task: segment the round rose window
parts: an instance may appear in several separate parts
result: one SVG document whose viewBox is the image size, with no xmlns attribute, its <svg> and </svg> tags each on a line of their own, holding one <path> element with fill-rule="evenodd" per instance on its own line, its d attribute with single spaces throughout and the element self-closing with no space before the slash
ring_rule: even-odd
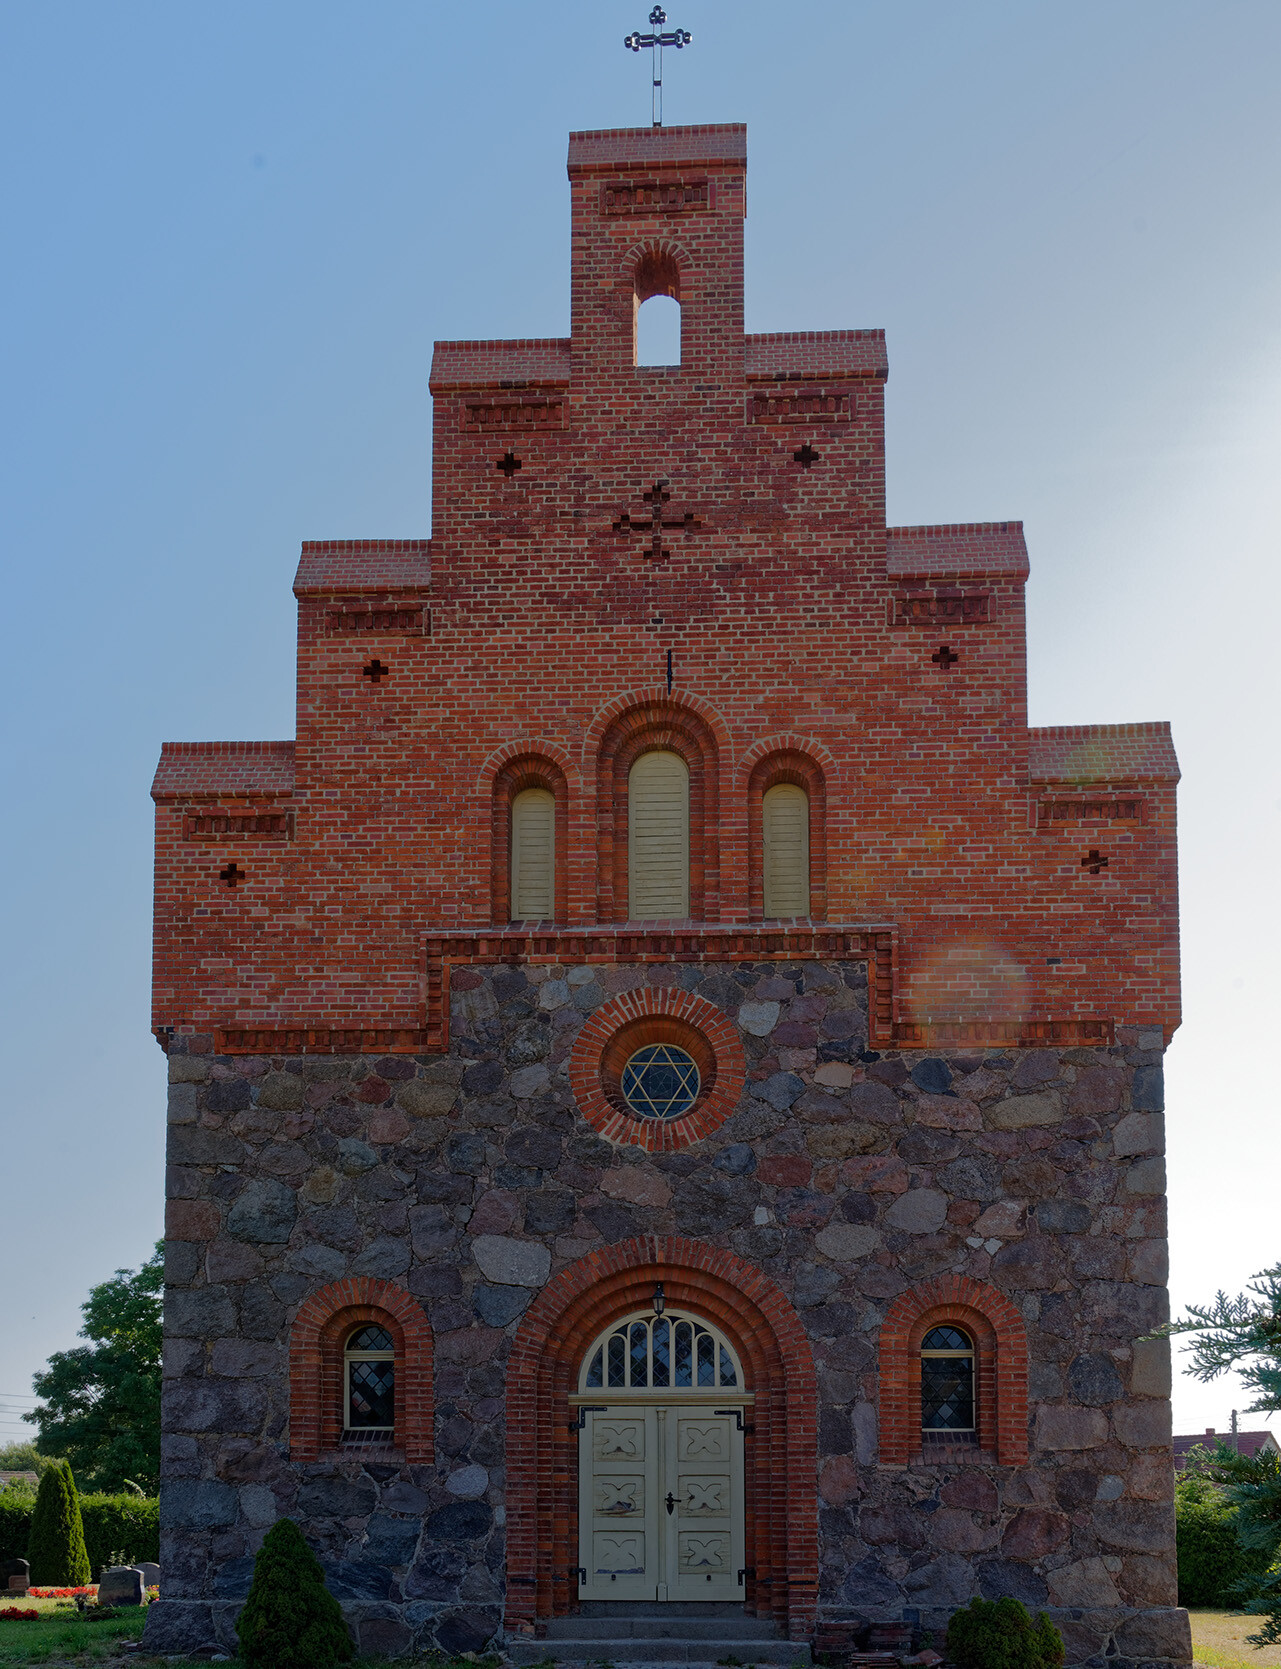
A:
<svg viewBox="0 0 1281 1669">
<path fill-rule="evenodd" d="M 663 1119 L 680 1117 L 689 1111 L 698 1099 L 701 1081 L 698 1065 L 687 1051 L 671 1043 L 658 1043 L 646 1046 L 632 1054 L 623 1067 L 620 1084 L 622 1097 L 630 1111 L 638 1117 Z"/>
</svg>

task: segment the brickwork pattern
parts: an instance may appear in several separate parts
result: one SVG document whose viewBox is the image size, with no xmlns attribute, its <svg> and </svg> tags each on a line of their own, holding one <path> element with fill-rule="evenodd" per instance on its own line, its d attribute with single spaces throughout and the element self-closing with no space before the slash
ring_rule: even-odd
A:
<svg viewBox="0 0 1281 1669">
<path fill-rule="evenodd" d="M 310 1297 L 299 1309 L 290 1333 L 289 1364 L 290 1385 L 289 1422 L 291 1459 L 316 1462 L 323 1453 L 336 1454 L 344 1438 L 342 1426 L 344 1345 L 355 1327 L 371 1322 L 386 1328 L 393 1338 L 395 1374 L 395 1425 L 392 1447 L 376 1456 L 380 1463 L 394 1458 L 412 1464 L 429 1464 L 433 1458 L 433 1351 L 431 1329 L 420 1305 L 407 1290 L 395 1282 L 359 1276 L 332 1283 Z"/>
<path fill-rule="evenodd" d="M 508 1475 L 508 1628 L 530 1632 L 537 1620 L 570 1610 L 577 1594 L 563 1555 L 577 1545 L 577 1439 L 572 1435 L 569 1402 L 587 1346 L 613 1319 L 647 1305 L 659 1280 L 671 1305 L 692 1309 L 722 1327 L 740 1356 L 747 1388 L 754 1393 L 746 1491 L 748 1501 L 746 1606 L 755 1614 L 775 1617 L 793 1639 L 807 1639 L 812 1630 L 817 1588 L 818 1541 L 813 1457 L 817 1434 L 816 1386 L 811 1350 L 798 1314 L 774 1280 L 733 1254 L 683 1238 L 657 1237 L 623 1241 L 591 1254 L 561 1272 L 532 1303 L 515 1337 L 509 1362 L 508 1418 L 513 1428 L 532 1435 L 510 1459 Z"/>
<path fill-rule="evenodd" d="M 1026 1464 L 1028 1456 L 1027 1347 L 1023 1319 L 1009 1299 L 990 1285 L 955 1275 L 930 1280 L 898 1298 L 889 1310 L 879 1336 L 879 1440 L 881 1461 L 893 1464 L 922 1461 L 921 1400 L 921 1341 L 929 1329 L 952 1321 L 967 1330 L 976 1344 L 975 1382 L 978 1453 L 1006 1467 Z M 941 1453 L 939 1445 L 931 1445 L 931 1454 Z"/>
</svg>

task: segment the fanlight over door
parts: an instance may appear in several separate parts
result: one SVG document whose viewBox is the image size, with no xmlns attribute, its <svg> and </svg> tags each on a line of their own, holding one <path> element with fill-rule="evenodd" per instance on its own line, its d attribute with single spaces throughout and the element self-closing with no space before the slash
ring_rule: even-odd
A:
<svg viewBox="0 0 1281 1669">
<path fill-rule="evenodd" d="M 684 760 L 676 753 L 660 750 L 644 753 L 632 765 L 628 781 L 629 853 L 629 917 L 634 920 L 688 917 L 689 908 L 689 770 Z"/>
<path fill-rule="evenodd" d="M 737 1356 L 724 1336 L 700 1318 L 679 1312 L 660 1314 L 647 1311 L 615 1324 L 587 1352 L 579 1377 L 580 1459 L 580 1599 L 741 1601 L 745 1574 L 743 1418 L 752 1403 Z"/>
</svg>

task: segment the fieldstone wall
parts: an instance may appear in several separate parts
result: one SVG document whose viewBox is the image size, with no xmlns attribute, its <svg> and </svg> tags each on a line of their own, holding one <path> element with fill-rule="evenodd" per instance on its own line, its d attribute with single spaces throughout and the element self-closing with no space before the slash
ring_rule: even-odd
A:
<svg viewBox="0 0 1281 1669">
<path fill-rule="evenodd" d="M 161 1653 L 235 1644 L 232 1629 L 263 1534 L 279 1515 L 295 1516 L 321 1557 L 365 1651 L 480 1650 L 500 1628 L 504 1593 L 505 1357 L 522 1313 L 551 1275 L 595 1248 L 648 1232 L 685 1236 L 727 1248 L 769 1272 L 805 1321 L 820 1385 L 820 1631 L 906 1616 L 935 1629 L 975 1592 L 1049 1607 L 1069 1641 L 1069 1664 L 1186 1664 L 1187 1618 L 1176 1607 L 1167 1347 L 1135 1341 L 1167 1316 L 1160 1034 L 1127 1032 L 1114 1048 L 878 1055 L 868 1052 L 864 965 L 803 963 L 712 967 L 510 967 L 455 969 L 449 1057 L 214 1057 L 201 1037 L 174 1039 L 170 1075 L 162 1557 L 165 1596 L 148 1617 L 147 1646 Z M 952 1270 L 993 1284 L 1018 1304 L 1029 1336 L 1031 1460 L 1021 1469 L 975 1464 L 880 1466 L 877 1457 L 877 1333 L 890 1302 L 911 1285 Z M 395 1278 L 422 1302 L 436 1337 L 436 1465 L 289 1460 L 288 1329 L 303 1298 L 345 1274 Z M 739 1024 L 750 1076 L 736 1113 L 708 1140 L 659 1156 L 601 1140 L 576 1113 L 564 1066 L 585 1015 L 618 992 L 649 982 L 694 990 Z"/>
</svg>

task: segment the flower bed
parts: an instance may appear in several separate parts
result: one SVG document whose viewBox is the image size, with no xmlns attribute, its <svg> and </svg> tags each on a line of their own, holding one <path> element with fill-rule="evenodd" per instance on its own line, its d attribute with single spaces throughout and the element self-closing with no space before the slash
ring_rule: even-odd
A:
<svg viewBox="0 0 1281 1669">
<path fill-rule="evenodd" d="M 73 1598 L 79 1595 L 93 1596 L 97 1594 L 98 1586 L 95 1584 L 77 1587 L 32 1587 L 27 1590 L 31 1598 Z"/>
<path fill-rule="evenodd" d="M 39 1620 L 40 1612 L 34 1608 L 21 1608 L 14 1606 L 0 1608 L 0 1620 L 15 1621 Z"/>
</svg>

